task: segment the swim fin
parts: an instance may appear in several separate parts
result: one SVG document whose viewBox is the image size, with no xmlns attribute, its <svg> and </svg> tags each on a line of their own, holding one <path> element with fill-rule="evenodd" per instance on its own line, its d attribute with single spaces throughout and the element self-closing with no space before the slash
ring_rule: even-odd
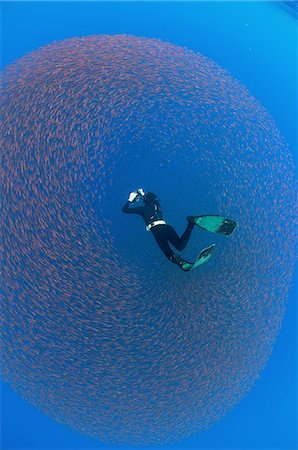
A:
<svg viewBox="0 0 298 450">
<path fill-rule="evenodd" d="M 201 216 L 186 216 L 188 221 L 195 224 L 201 228 L 207 230 L 207 231 L 225 235 L 227 236 L 231 235 L 238 224 L 235 220 L 228 219 L 217 215 L 205 215 Z"/>
<path fill-rule="evenodd" d="M 173 257 L 174 262 L 184 271 L 190 271 L 208 261 L 212 255 L 213 251 L 215 247 L 215 244 L 213 244 L 208 247 L 202 250 L 198 256 L 197 257 L 194 263 L 191 263 L 185 260 L 180 256 L 176 254 Z"/>
</svg>

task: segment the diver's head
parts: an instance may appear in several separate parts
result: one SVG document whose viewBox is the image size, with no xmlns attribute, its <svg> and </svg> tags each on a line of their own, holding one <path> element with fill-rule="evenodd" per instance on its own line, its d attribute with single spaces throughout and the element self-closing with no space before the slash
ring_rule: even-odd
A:
<svg viewBox="0 0 298 450">
<path fill-rule="evenodd" d="M 144 195 L 143 200 L 143 202 L 146 203 L 156 203 L 158 200 L 156 194 L 152 192 L 148 192 Z"/>
</svg>

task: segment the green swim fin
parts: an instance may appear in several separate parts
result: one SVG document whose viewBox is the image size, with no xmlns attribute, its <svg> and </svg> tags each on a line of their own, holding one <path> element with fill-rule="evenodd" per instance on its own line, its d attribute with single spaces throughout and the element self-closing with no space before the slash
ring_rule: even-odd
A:
<svg viewBox="0 0 298 450">
<path fill-rule="evenodd" d="M 213 251 L 215 247 L 215 244 L 213 244 L 208 247 L 202 250 L 198 256 L 197 257 L 194 263 L 190 263 L 185 260 L 180 256 L 176 254 L 172 257 L 175 261 L 183 271 L 190 271 L 208 261 L 212 255 Z"/>
<path fill-rule="evenodd" d="M 201 216 L 186 216 L 188 221 L 195 224 L 201 228 L 207 230 L 207 231 L 225 235 L 227 236 L 231 235 L 238 224 L 235 220 L 228 219 L 217 215 L 205 215 Z"/>
</svg>

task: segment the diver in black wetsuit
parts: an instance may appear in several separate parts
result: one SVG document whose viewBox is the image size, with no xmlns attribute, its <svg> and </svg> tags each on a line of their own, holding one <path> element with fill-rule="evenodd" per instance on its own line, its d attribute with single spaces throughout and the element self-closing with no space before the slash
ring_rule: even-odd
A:
<svg viewBox="0 0 298 450">
<path fill-rule="evenodd" d="M 187 261 L 173 251 L 169 245 L 169 243 L 173 245 L 179 251 L 183 250 L 186 246 L 189 240 L 192 231 L 195 225 L 210 232 L 228 236 L 232 234 L 237 225 L 237 221 L 217 215 L 189 216 L 186 217 L 188 224 L 183 234 L 180 238 L 173 227 L 165 222 L 159 201 L 154 193 L 150 192 L 145 193 L 143 189 L 139 189 L 130 193 L 128 200 L 125 204 L 122 209 L 124 213 L 141 215 L 145 222 L 147 231 L 151 231 L 158 245 L 168 259 L 179 266 L 184 271 L 189 271 L 208 261 L 213 252 L 215 245 L 213 244 L 201 251 L 193 263 Z M 144 206 L 130 208 L 130 204 L 143 200 Z"/>
<path fill-rule="evenodd" d="M 130 193 L 128 201 L 125 204 L 122 209 L 123 213 L 133 214 L 137 214 L 142 216 L 147 226 L 146 229 L 151 231 L 158 245 L 168 259 L 172 262 L 177 264 L 183 271 L 183 263 L 188 263 L 178 255 L 173 252 L 169 245 L 170 242 L 178 251 L 184 250 L 189 240 L 192 231 L 196 223 L 189 222 L 184 232 L 180 238 L 173 227 L 164 221 L 162 212 L 159 201 L 154 193 L 150 192 L 145 193 L 141 188 L 140 190 Z M 137 206 L 133 208 L 129 206 L 134 202 L 140 200 L 141 198 L 145 206 Z"/>
</svg>

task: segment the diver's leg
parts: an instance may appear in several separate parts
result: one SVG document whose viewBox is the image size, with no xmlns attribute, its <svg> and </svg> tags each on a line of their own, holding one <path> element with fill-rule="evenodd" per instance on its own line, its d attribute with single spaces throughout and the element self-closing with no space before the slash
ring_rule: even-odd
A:
<svg viewBox="0 0 298 450">
<path fill-rule="evenodd" d="M 183 250 L 186 246 L 189 240 L 192 231 L 195 225 L 194 223 L 189 222 L 184 232 L 180 238 L 174 229 L 171 225 L 167 225 L 167 235 L 169 242 L 173 245 L 179 250 Z"/>
<path fill-rule="evenodd" d="M 195 224 L 189 222 L 186 227 L 185 231 L 184 232 L 180 238 L 180 242 L 181 250 L 185 248 L 190 238 L 192 230 L 194 229 Z"/>
<path fill-rule="evenodd" d="M 167 226 L 163 225 L 159 225 L 161 226 L 153 227 L 151 231 L 158 245 L 167 258 L 173 263 L 177 264 L 182 271 L 189 271 L 192 266 L 192 264 L 186 261 L 178 255 L 174 253 L 172 249 L 170 247 L 168 241 L 167 230 Z"/>
<path fill-rule="evenodd" d="M 167 258 L 170 259 L 173 257 L 174 253 L 172 249 L 170 247 L 168 242 L 167 231 L 167 226 L 161 225 L 152 228 L 151 231 L 158 245 Z"/>
</svg>

